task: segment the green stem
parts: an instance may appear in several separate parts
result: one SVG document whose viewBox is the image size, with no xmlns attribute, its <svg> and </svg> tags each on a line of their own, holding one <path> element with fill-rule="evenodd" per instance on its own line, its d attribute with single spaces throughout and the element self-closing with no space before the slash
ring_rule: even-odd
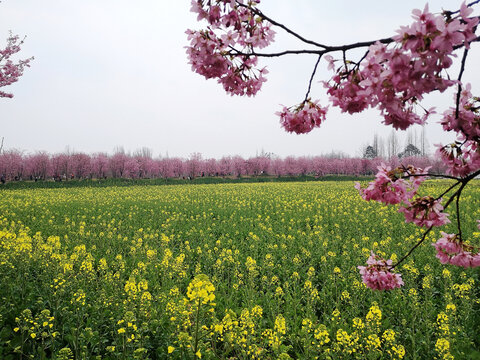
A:
<svg viewBox="0 0 480 360">
<path fill-rule="evenodd" d="M 196 321 L 195 328 L 195 337 L 194 350 L 194 354 L 196 354 L 198 350 L 198 340 L 199 340 L 198 336 L 199 318 L 200 310 L 201 300 L 199 297 L 198 302 L 197 310 L 196 314 L 196 318 L 195 323 Z"/>
</svg>

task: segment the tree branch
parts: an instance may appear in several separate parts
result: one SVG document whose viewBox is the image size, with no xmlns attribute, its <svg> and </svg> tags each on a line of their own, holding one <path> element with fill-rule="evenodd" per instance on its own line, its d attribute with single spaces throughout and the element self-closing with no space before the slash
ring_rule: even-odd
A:
<svg viewBox="0 0 480 360">
<path fill-rule="evenodd" d="M 312 82 L 314 78 L 314 76 L 316 72 L 317 68 L 322 56 L 320 55 L 319 55 L 314 67 L 313 71 L 310 78 L 308 87 L 307 92 L 305 96 L 305 100 L 303 101 L 307 101 L 311 88 Z"/>
<path fill-rule="evenodd" d="M 460 10 L 453 11 L 449 11 L 447 10 L 443 12 L 446 16 L 450 16 L 452 15 L 460 12 Z M 480 0 L 476 0 L 472 2 L 468 4 L 467 3 L 467 7 L 471 7 L 477 4 L 478 3 L 480 3 Z"/>
<path fill-rule="evenodd" d="M 406 258 L 412 254 L 415 249 L 423 243 L 426 238 L 426 237 L 431 230 L 433 229 L 433 225 L 429 227 L 423 235 L 421 239 L 411 248 L 409 252 L 405 255 L 395 264 L 388 268 L 391 270 L 393 269 L 402 263 Z"/>
<path fill-rule="evenodd" d="M 456 199 L 457 207 L 457 224 L 459 231 L 459 237 L 461 241 L 461 233 L 459 211 L 459 200 L 461 193 L 463 189 L 468 183 L 470 181 L 480 174 L 480 170 L 476 171 L 463 179 L 457 179 L 461 184 L 460 188 L 448 199 L 444 206 L 444 210 L 451 204 L 454 199 Z M 427 234 L 434 228 L 432 224 L 423 235 L 419 242 L 412 247 L 407 254 L 400 259 L 397 263 L 388 268 L 391 270 L 395 268 L 401 263 L 419 246 L 423 243 L 426 238 Z M 451 190 L 454 186 L 458 185 L 458 183 L 450 187 L 446 193 Z"/>
<path fill-rule="evenodd" d="M 465 47 L 461 63 L 461 67 L 458 78 L 458 87 L 456 99 L 456 103 L 455 118 L 458 119 L 459 114 L 459 110 L 461 94 L 462 89 L 461 80 L 462 77 L 465 69 L 466 59 L 467 58 L 469 49 Z"/>
<path fill-rule="evenodd" d="M 361 42 L 338 46 L 329 46 L 322 50 L 309 50 L 305 49 L 301 50 L 286 50 L 281 52 L 273 53 L 256 53 L 258 52 L 245 53 L 239 50 L 232 48 L 235 52 L 234 54 L 230 53 L 228 55 L 252 56 L 265 57 L 277 57 L 286 55 L 291 54 L 314 54 L 322 56 L 325 54 L 332 52 L 339 51 L 345 52 L 346 51 L 358 48 L 367 47 L 379 42 L 384 44 L 388 44 L 394 41 L 391 37 L 377 40 Z"/>
<path fill-rule="evenodd" d="M 327 46 L 305 38 L 297 33 L 293 31 L 284 25 L 274 20 L 266 15 L 261 11 L 259 9 L 253 8 L 247 5 L 240 3 L 237 0 L 236 3 L 238 6 L 247 8 L 254 13 L 259 16 L 268 21 L 272 24 L 282 29 L 296 38 L 305 43 L 326 49 L 328 47 Z"/>
</svg>

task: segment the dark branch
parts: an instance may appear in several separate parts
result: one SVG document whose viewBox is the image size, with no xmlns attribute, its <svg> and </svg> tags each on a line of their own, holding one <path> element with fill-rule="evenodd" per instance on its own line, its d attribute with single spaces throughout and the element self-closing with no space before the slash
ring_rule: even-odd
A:
<svg viewBox="0 0 480 360">
<path fill-rule="evenodd" d="M 426 237 L 431 230 L 433 229 L 433 225 L 429 227 L 423 235 L 421 239 L 411 248 L 409 252 L 400 259 L 396 264 L 392 265 L 389 269 L 391 270 L 393 269 L 402 263 L 406 258 L 412 254 L 415 249 L 423 243 L 426 238 Z"/>
<path fill-rule="evenodd" d="M 275 53 L 255 53 L 257 52 L 246 53 L 236 49 L 232 48 L 233 52 L 235 53 L 228 53 L 228 55 L 239 56 L 243 56 L 250 57 L 248 56 L 269 57 L 279 57 L 281 56 L 295 54 L 293 55 L 304 54 L 309 54 L 322 55 L 326 52 L 325 51 L 313 50 L 286 50 L 281 52 Z"/>
<path fill-rule="evenodd" d="M 456 212 L 457 222 L 458 236 L 460 240 L 461 242 L 462 240 L 461 221 L 460 218 L 460 208 L 459 204 L 460 194 L 458 194 L 456 198 Z"/>
<path fill-rule="evenodd" d="M 261 11 L 259 9 L 253 8 L 247 5 L 242 4 L 237 1 L 237 5 L 243 7 L 247 8 L 257 15 L 268 21 L 272 24 L 283 29 L 283 30 L 305 43 L 326 49 L 328 47 L 327 46 L 305 38 L 297 33 L 289 29 L 289 28 L 282 24 L 274 20 L 266 15 Z"/>
<path fill-rule="evenodd" d="M 459 216 L 459 200 L 461 193 L 464 188 L 468 183 L 470 181 L 480 174 L 480 170 L 478 170 L 462 179 L 456 179 L 461 183 L 461 187 L 448 199 L 444 206 L 444 210 L 452 203 L 455 198 L 457 202 L 457 222 L 459 230 L 459 236 L 461 241 L 461 232 Z M 413 251 L 425 241 L 427 234 L 434 228 L 431 225 L 423 235 L 419 242 L 412 247 L 407 254 L 400 259 L 396 264 L 392 265 L 389 269 L 393 269 L 403 262 L 407 257 L 411 255 Z M 446 193 L 451 190 L 454 186 L 458 185 L 458 183 L 450 187 Z"/>
<path fill-rule="evenodd" d="M 268 57 L 277 57 L 286 55 L 291 54 L 313 54 L 323 56 L 323 55 L 331 52 L 340 51 L 344 52 L 350 50 L 358 48 L 367 47 L 379 42 L 384 44 L 388 44 L 394 41 L 392 38 L 385 38 L 380 40 L 361 42 L 339 46 L 331 46 L 327 47 L 323 50 L 309 50 L 305 49 L 301 50 L 286 50 L 281 52 L 275 53 L 259 53 L 255 52 L 247 53 L 242 52 L 236 49 L 232 49 L 236 53 L 229 53 L 229 55 L 249 56 Z"/>
<path fill-rule="evenodd" d="M 462 182 L 458 181 L 456 183 L 452 185 L 440 195 L 435 199 L 437 200 L 441 198 L 448 193 L 448 192 L 461 183 Z"/>
<path fill-rule="evenodd" d="M 321 59 L 321 55 L 319 55 L 314 67 L 313 71 L 310 78 L 308 87 L 304 102 L 307 101 L 311 88 L 312 82 L 314 78 L 314 76 L 316 72 L 318 65 Z"/>
<path fill-rule="evenodd" d="M 462 77 L 465 69 L 466 59 L 467 58 L 469 49 L 465 47 L 461 63 L 461 67 L 458 78 L 458 87 L 456 99 L 456 103 L 455 118 L 458 119 L 459 114 L 459 110 L 461 94 L 462 89 L 461 80 Z"/>
<path fill-rule="evenodd" d="M 447 10 L 443 12 L 446 16 L 450 16 L 454 14 L 456 14 L 460 12 L 460 10 L 453 11 L 449 11 Z M 467 3 L 467 7 L 471 7 L 477 4 L 478 3 L 480 3 L 480 0 L 477 0 L 472 2 L 468 4 Z"/>
</svg>

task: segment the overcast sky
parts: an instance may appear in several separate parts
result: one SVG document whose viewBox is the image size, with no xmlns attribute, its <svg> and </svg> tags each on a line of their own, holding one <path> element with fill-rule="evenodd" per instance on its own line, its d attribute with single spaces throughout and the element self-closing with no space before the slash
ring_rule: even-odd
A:
<svg viewBox="0 0 480 360">
<path fill-rule="evenodd" d="M 338 151 L 357 156 L 362 146 L 371 141 L 374 133 L 386 138 L 392 129 L 381 124 L 381 119 L 376 109 L 352 116 L 331 107 L 326 121 L 321 128 L 306 135 L 289 134 L 283 131 L 275 114 L 284 105 L 295 105 L 303 99 L 316 58 L 312 56 L 293 56 L 259 61 L 269 69 L 268 79 L 258 96 L 241 98 L 228 96 L 215 80 L 207 80 L 190 70 L 184 48 L 187 44 L 185 29 L 201 29 L 203 24 L 197 22 L 195 14 L 189 12 L 190 0 L 85 0 L 79 1 L 57 0 L 3 0 L 0 6 L 0 36 L 7 39 L 9 30 L 27 36 L 19 58 L 34 56 L 35 60 L 19 82 L 2 90 L 15 93 L 13 99 L 0 98 L 0 137 L 5 137 L 5 148 L 16 148 L 30 153 L 41 150 L 53 153 L 69 150 L 89 153 L 100 152 L 112 153 L 117 146 L 131 152 L 143 147 L 151 148 L 154 155 L 187 157 L 194 152 L 201 152 L 205 158 L 229 155 L 253 156 L 261 150 L 283 156 L 315 155 Z M 417 0 L 390 1 L 370 0 L 363 1 L 262 0 L 260 8 L 268 15 L 308 38 L 333 46 L 391 36 L 399 26 L 411 23 L 411 9 L 425 5 Z M 478 94 L 479 72 L 479 46 L 474 46 L 467 63 L 468 68 L 464 78 L 472 82 L 474 93 Z M 328 98 L 318 81 L 328 79 L 330 75 L 323 60 L 314 82 L 312 96 L 326 106 Z M 443 134 L 434 117 L 426 127 L 427 138 L 433 151 L 433 144 L 453 140 L 452 135 Z M 304 48 L 303 44 L 295 41 L 278 29 L 275 43 L 269 50 Z M 426 107 L 437 106 L 440 113 L 453 102 L 451 93 L 426 98 Z M 430 9 L 435 12 L 458 9 L 460 1 L 430 1 Z M 456 68 L 449 72 L 454 79 L 458 72 Z M 399 138 L 405 138 L 405 132 L 399 132 Z"/>
</svg>

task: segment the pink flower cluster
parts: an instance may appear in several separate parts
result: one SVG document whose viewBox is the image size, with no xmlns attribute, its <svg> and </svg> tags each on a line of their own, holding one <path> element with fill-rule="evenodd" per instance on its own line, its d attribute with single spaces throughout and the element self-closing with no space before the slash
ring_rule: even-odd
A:
<svg viewBox="0 0 480 360">
<path fill-rule="evenodd" d="M 442 236 L 436 243 L 432 244 L 437 250 L 436 256 L 442 264 L 450 264 L 466 268 L 480 266 L 480 253 L 474 253 L 466 250 L 473 250 L 473 247 L 465 245 L 458 239 L 456 234 L 448 234 L 444 232 L 441 232 Z"/>
<path fill-rule="evenodd" d="M 315 128 L 320 126 L 321 122 L 325 120 L 326 114 L 328 108 L 323 106 L 323 108 L 318 105 L 318 101 L 314 101 L 306 100 L 293 109 L 293 111 L 286 107 L 280 112 L 275 113 L 280 116 L 280 122 L 287 132 L 294 132 L 298 134 L 307 133 Z"/>
<path fill-rule="evenodd" d="M 369 184 L 366 188 L 361 188 L 360 184 L 356 182 L 355 187 L 359 192 L 363 199 L 368 201 L 372 200 L 387 204 L 402 204 L 398 211 L 404 214 L 406 223 L 412 222 L 418 226 L 441 226 L 449 222 L 448 218 L 448 214 L 443 212 L 443 207 L 441 204 L 441 199 L 435 199 L 429 196 L 413 198 L 422 182 L 427 178 L 426 174 L 429 168 L 423 170 L 412 166 L 393 169 L 382 164 L 378 169 L 375 180 Z"/>
<path fill-rule="evenodd" d="M 439 146 L 437 153 L 442 159 L 447 166 L 447 172 L 454 176 L 464 177 L 480 169 L 480 150 L 479 146 L 480 140 L 480 98 L 472 96 L 470 84 L 466 84 L 464 88 L 460 94 L 458 112 L 456 107 L 445 111 L 441 123 L 445 131 L 455 131 L 457 134 L 457 141 L 453 143 L 443 146 Z M 457 93 L 454 98 L 456 102 Z"/>
<path fill-rule="evenodd" d="M 401 287 L 404 283 L 401 277 L 401 274 L 391 272 L 392 260 L 377 259 L 377 256 L 372 252 L 367 261 L 367 266 L 358 266 L 362 279 L 366 286 L 374 290 L 390 290 Z"/>
<path fill-rule="evenodd" d="M 419 197 L 411 201 L 406 202 L 403 206 L 399 208 L 399 212 L 404 213 L 406 223 L 412 222 L 418 226 L 430 227 L 433 226 L 441 226 L 451 221 L 447 218 L 449 214 L 443 212 L 443 207 L 441 204 L 441 199 L 435 199 L 429 196 L 422 197 Z"/>
<path fill-rule="evenodd" d="M 368 201 L 372 200 L 387 204 L 397 204 L 403 202 L 407 203 L 416 193 L 419 186 L 426 178 L 425 176 L 413 176 L 411 175 L 425 174 L 429 168 L 424 170 L 410 166 L 406 168 L 399 167 L 392 170 L 391 167 L 382 164 L 379 168 L 374 181 L 369 183 L 368 188 L 361 188 L 360 183 L 356 183 L 355 187 L 359 192 L 363 199 Z"/>
<path fill-rule="evenodd" d="M 21 43 L 22 43 L 17 35 L 11 35 L 7 40 L 7 45 L 5 49 L 0 49 L 0 87 L 7 86 L 12 84 L 18 81 L 19 77 L 23 75 L 24 68 L 29 67 L 29 63 L 33 58 L 28 59 L 19 61 L 15 63 L 9 58 L 13 55 L 19 52 Z M 0 91 L 0 97 L 5 97 L 12 98 L 13 94 Z"/>
<path fill-rule="evenodd" d="M 328 89 L 331 101 L 345 112 L 352 113 L 363 111 L 369 106 L 379 108 L 386 124 L 398 129 L 405 129 L 414 124 L 423 124 L 428 116 L 433 110 L 428 110 L 421 116 L 416 113 L 415 105 L 426 94 L 436 90 L 443 92 L 447 88 L 456 82 L 443 75 L 443 71 L 451 66 L 454 47 L 466 45 L 476 38 L 474 31 L 478 23 L 478 17 L 468 18 L 472 10 L 463 2 L 459 16 L 453 18 L 430 14 L 427 4 L 423 12 L 419 10 L 413 10 L 414 24 L 402 27 L 394 38 L 396 46 L 392 48 L 379 42 L 370 46 L 368 54 L 360 64 L 347 63 L 340 67 L 330 82 L 324 84 Z M 327 56 L 330 68 L 334 67 L 334 60 Z"/>
<path fill-rule="evenodd" d="M 268 46 L 273 40 L 275 34 L 269 23 L 256 14 L 254 8 L 259 1 L 249 1 L 248 5 L 244 5 L 242 0 L 216 0 L 212 1 L 192 0 L 192 11 L 198 13 L 198 20 L 205 19 L 209 24 L 206 30 L 199 31 L 187 30 L 188 39 L 191 45 L 187 47 L 187 52 L 193 71 L 198 73 L 208 78 L 217 78 L 218 82 L 222 84 L 226 92 L 232 95 L 244 95 L 251 96 L 256 94 L 266 80 L 264 76 L 267 72 L 265 68 L 261 69 L 256 68 L 258 59 L 254 54 L 254 48 L 262 48 Z M 241 49 L 234 48 L 237 44 Z"/>
<path fill-rule="evenodd" d="M 480 169 L 480 150 L 479 143 L 471 140 L 467 140 L 462 142 L 458 141 L 444 146 L 439 146 L 437 153 L 441 158 L 443 162 L 447 167 L 446 172 L 454 176 L 464 177 Z"/>
<path fill-rule="evenodd" d="M 453 131 L 457 132 L 461 140 L 467 140 L 480 141 L 480 99 L 477 97 L 473 97 L 471 93 L 471 85 L 466 83 L 465 87 L 460 94 L 460 99 L 458 111 L 458 116 L 457 118 L 456 108 L 451 107 L 450 109 L 444 112 L 441 123 L 446 131 Z M 455 94 L 454 99 L 456 101 L 457 94 Z"/>
</svg>

